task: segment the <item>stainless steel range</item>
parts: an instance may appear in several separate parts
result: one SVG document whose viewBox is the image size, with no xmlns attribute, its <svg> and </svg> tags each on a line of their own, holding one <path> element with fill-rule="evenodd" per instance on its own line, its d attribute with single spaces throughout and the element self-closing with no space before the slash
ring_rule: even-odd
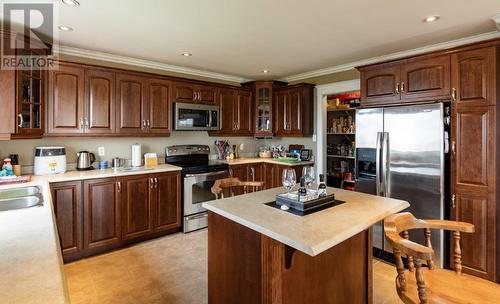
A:
<svg viewBox="0 0 500 304">
<path fill-rule="evenodd" d="M 179 145 L 175 146 L 170 146 L 166 148 L 166 163 L 182 167 L 183 187 L 182 193 L 183 209 L 183 231 L 184 233 L 207 227 L 207 210 L 201 207 L 201 203 L 215 199 L 214 195 L 211 192 L 211 188 L 216 180 L 230 176 L 229 167 L 227 164 L 209 160 L 210 152 L 209 146 L 203 145 Z"/>
</svg>

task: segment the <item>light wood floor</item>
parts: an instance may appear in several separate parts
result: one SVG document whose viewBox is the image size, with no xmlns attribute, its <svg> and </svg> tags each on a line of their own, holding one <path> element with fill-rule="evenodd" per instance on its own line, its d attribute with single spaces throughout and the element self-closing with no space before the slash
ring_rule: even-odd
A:
<svg viewBox="0 0 500 304">
<path fill-rule="evenodd" d="M 157 303 L 174 304 L 178 303 L 201 304 L 207 302 L 207 234 L 206 230 L 185 234 L 180 233 L 146 242 L 121 250 L 71 263 L 65 265 L 65 272 L 72 304 L 95 304 L 118 303 L 123 304 L 132 303 L 136 304 Z M 374 277 L 374 304 L 382 304 L 401 303 L 396 293 L 394 284 L 395 268 L 381 261 L 376 260 L 373 265 Z"/>
</svg>

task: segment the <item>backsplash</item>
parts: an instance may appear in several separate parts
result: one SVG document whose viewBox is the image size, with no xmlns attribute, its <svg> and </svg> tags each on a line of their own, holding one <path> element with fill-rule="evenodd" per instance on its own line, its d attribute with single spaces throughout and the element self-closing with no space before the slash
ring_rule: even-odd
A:
<svg viewBox="0 0 500 304">
<path fill-rule="evenodd" d="M 163 161 L 166 146 L 188 144 L 200 144 L 209 145 L 211 149 L 212 157 L 216 156 L 214 141 L 218 139 L 228 140 L 231 145 L 237 145 L 244 144 L 244 150 L 240 152 L 242 157 L 252 157 L 257 155 L 258 149 L 261 145 L 282 145 L 288 147 L 289 144 L 302 144 L 309 149 L 313 149 L 313 155 L 315 155 L 315 144 L 312 140 L 312 137 L 288 138 L 278 138 L 262 140 L 258 140 L 251 137 L 208 137 L 206 131 L 173 131 L 170 137 L 147 138 L 141 137 L 133 138 L 135 137 L 115 138 L 108 137 L 94 138 L 49 138 L 25 140 L 20 140 L 0 141 L 0 156 L 2 159 L 9 156 L 9 154 L 19 154 L 20 164 L 24 167 L 31 167 L 33 164 L 35 146 L 62 146 L 66 148 L 68 170 L 76 161 L 76 152 L 84 150 L 95 153 L 97 160 L 110 160 L 115 157 L 119 157 L 127 159 L 131 159 L 131 144 L 138 143 L 142 145 L 142 153 L 151 152 L 157 153 L 161 161 Z M 105 147 L 105 156 L 100 158 L 97 154 L 98 147 Z"/>
</svg>

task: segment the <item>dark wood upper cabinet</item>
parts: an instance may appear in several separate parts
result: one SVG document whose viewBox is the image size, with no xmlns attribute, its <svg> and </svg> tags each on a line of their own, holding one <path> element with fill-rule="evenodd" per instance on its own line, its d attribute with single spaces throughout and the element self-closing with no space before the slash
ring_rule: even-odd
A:
<svg viewBox="0 0 500 304">
<path fill-rule="evenodd" d="M 314 115 L 313 110 L 314 109 L 313 92 L 314 86 L 309 84 L 296 84 L 298 85 L 289 86 L 285 88 L 276 90 L 275 99 L 275 132 L 276 136 L 294 136 L 296 137 L 309 136 L 313 134 L 313 119 Z"/>
<path fill-rule="evenodd" d="M 155 191 L 150 194 L 154 217 L 153 222 L 154 231 L 160 231 L 167 230 L 181 226 L 181 179 L 179 171 L 174 173 L 162 173 L 154 175 Z"/>
<path fill-rule="evenodd" d="M 492 47 L 456 53 L 451 56 L 452 78 L 452 86 L 453 96 L 458 104 L 463 104 L 467 103 L 477 105 L 496 105 L 495 90 L 495 80 L 496 72 L 495 60 L 497 49 Z"/>
<path fill-rule="evenodd" d="M 152 212 L 151 203 L 149 197 L 149 190 L 154 188 L 154 183 L 152 178 L 148 175 L 136 175 L 134 176 L 127 176 L 122 178 L 122 187 L 121 192 L 122 202 L 122 239 L 125 240 L 132 239 L 149 234 L 152 230 Z"/>
<path fill-rule="evenodd" d="M 121 238 L 121 212 L 120 203 L 121 182 L 119 179 L 111 178 L 84 180 L 84 249 L 92 250 L 96 250 L 104 248 L 111 248 L 120 244 Z"/>
<path fill-rule="evenodd" d="M 78 257 L 83 249 L 83 206 L 82 185 L 82 181 L 76 181 L 72 182 L 68 182 L 51 184 L 51 193 L 59 238 L 64 260 L 68 261 Z"/>
<path fill-rule="evenodd" d="M 420 102 L 426 102 L 437 100 L 450 99 L 451 95 L 450 80 L 450 55 L 428 55 L 419 57 L 387 63 L 378 64 L 359 68 L 361 75 L 361 92 L 362 106 L 374 106 Z"/>
<path fill-rule="evenodd" d="M 150 133 L 168 135 L 171 133 L 172 117 L 172 112 L 171 93 L 172 87 L 171 82 L 161 79 L 150 78 L 146 81 L 147 101 L 145 104 L 145 110 L 146 112 L 144 116 L 147 121 L 147 128 Z"/>
<path fill-rule="evenodd" d="M 48 113 L 48 125 L 47 132 L 50 134 L 75 134 L 84 132 L 84 113 L 85 109 L 84 92 L 84 69 L 80 66 L 72 64 L 60 63 L 58 69 L 49 73 L 49 90 Z"/>
<path fill-rule="evenodd" d="M 115 74 L 109 71 L 93 69 L 85 69 L 85 76 L 85 133 L 96 134 L 111 134 L 115 132 Z"/>
<path fill-rule="evenodd" d="M 401 98 L 400 93 L 401 69 L 400 63 L 391 63 L 389 64 L 382 64 L 358 69 L 360 70 L 361 84 L 361 98 L 364 106 L 374 104 L 399 102 Z"/>
<path fill-rule="evenodd" d="M 233 115 L 236 127 L 236 134 L 245 136 L 243 135 L 249 136 L 253 135 L 253 124 L 254 120 L 252 98 L 252 94 L 247 90 L 237 90 Z"/>
<path fill-rule="evenodd" d="M 176 82 L 173 86 L 173 100 L 176 101 L 194 103 L 215 104 L 217 101 L 217 88 L 209 86 L 194 84 L 186 82 Z"/>
<path fill-rule="evenodd" d="M 145 132 L 147 127 L 145 115 L 145 78 L 137 75 L 117 73 L 116 76 L 116 108 L 117 132 L 124 134 L 141 134 Z"/>
<path fill-rule="evenodd" d="M 216 134 L 232 134 L 236 129 L 233 115 L 235 107 L 235 97 L 236 93 L 235 90 L 229 89 L 219 89 L 219 105 L 220 121 L 219 119 L 220 126 L 219 130 Z"/>
<path fill-rule="evenodd" d="M 433 100 L 449 99 L 451 94 L 450 87 L 450 55 L 442 55 L 442 56 L 418 58 L 406 60 L 402 67 L 402 72 L 400 88 L 403 100 L 406 102 L 414 100 Z"/>
</svg>

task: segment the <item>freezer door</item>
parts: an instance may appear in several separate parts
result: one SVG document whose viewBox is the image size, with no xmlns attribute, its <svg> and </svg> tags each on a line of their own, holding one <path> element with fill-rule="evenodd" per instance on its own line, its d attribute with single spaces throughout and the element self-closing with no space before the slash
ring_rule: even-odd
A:
<svg viewBox="0 0 500 304">
<path fill-rule="evenodd" d="M 379 170 L 381 151 L 381 143 L 383 128 L 383 108 L 375 108 L 373 109 L 358 109 L 356 112 L 356 160 L 355 171 L 356 184 L 355 188 L 357 192 L 361 192 L 375 195 L 379 195 L 380 191 L 378 182 L 380 178 Z M 373 226 L 373 246 L 383 250 L 383 226 L 381 222 Z"/>
<path fill-rule="evenodd" d="M 408 201 L 410 205 L 407 211 L 411 212 L 416 218 L 425 219 L 444 219 L 444 209 L 443 205 L 444 195 L 444 139 L 443 106 L 440 102 L 435 104 L 388 108 L 384 109 L 384 129 L 383 150 L 385 147 L 387 166 L 383 170 L 382 185 L 387 197 L 400 199 Z M 443 232 L 433 231 L 432 242 L 435 253 L 436 262 L 440 265 L 443 260 Z M 410 233 L 410 239 L 425 245 L 423 231 L 415 230 Z M 392 252 L 392 249 L 385 246 L 384 250 Z"/>
</svg>

